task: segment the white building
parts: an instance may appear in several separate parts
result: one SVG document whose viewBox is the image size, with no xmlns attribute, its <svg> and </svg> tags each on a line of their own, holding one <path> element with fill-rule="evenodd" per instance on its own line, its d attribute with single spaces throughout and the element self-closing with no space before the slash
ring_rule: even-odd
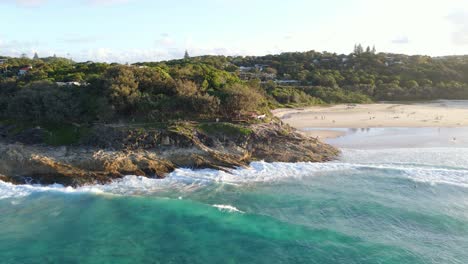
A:
<svg viewBox="0 0 468 264">
<path fill-rule="evenodd" d="M 290 84 L 288 85 L 300 84 L 301 82 L 297 80 L 276 80 L 275 83 L 279 84 L 283 84 L 287 85 Z"/>
<path fill-rule="evenodd" d="M 32 66 L 28 66 L 26 67 L 20 68 L 18 74 L 19 76 L 23 76 L 27 74 L 29 71 L 30 70 L 32 69 Z"/>
<path fill-rule="evenodd" d="M 252 70 L 253 68 L 254 67 L 250 67 L 240 66 L 239 69 L 241 72 L 248 72 Z"/>
<path fill-rule="evenodd" d="M 81 86 L 81 83 L 77 82 L 57 82 L 55 83 L 59 86 Z"/>
</svg>

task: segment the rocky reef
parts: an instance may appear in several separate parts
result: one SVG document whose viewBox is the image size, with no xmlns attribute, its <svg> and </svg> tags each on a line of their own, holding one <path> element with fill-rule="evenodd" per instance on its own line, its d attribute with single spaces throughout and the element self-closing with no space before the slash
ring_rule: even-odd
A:
<svg viewBox="0 0 468 264">
<path fill-rule="evenodd" d="M 12 133 L 13 127 L 0 127 L 0 180 L 11 182 L 16 184 L 29 183 L 51 184 L 57 183 L 69 186 L 76 186 L 98 183 L 102 184 L 127 175 L 135 175 L 156 178 L 162 178 L 179 167 L 220 169 L 228 171 L 233 168 L 248 166 L 250 162 L 262 160 L 269 162 L 321 162 L 333 160 L 339 153 L 337 149 L 312 138 L 305 136 L 294 129 L 278 121 L 266 124 L 238 125 L 223 123 L 200 124 L 194 123 L 181 123 L 164 128 L 136 127 L 121 125 L 94 125 L 87 134 L 76 143 L 64 146 L 51 146 L 42 141 L 47 132 L 40 128 L 29 129 L 18 133 Z"/>
</svg>

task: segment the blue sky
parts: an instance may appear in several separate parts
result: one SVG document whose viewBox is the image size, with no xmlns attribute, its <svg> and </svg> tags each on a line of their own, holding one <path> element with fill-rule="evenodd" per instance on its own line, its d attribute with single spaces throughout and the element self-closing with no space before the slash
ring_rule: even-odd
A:
<svg viewBox="0 0 468 264">
<path fill-rule="evenodd" d="M 3 25 L 0 31 L 0 54 L 14 56 L 25 53 L 31 56 L 36 51 L 41 56 L 67 56 L 79 61 L 91 60 L 113 62 L 153 61 L 180 58 L 186 48 L 191 55 L 219 54 L 226 55 L 260 55 L 290 51 L 316 50 L 343 53 L 350 53 L 355 42 L 375 46 L 380 51 L 414 54 L 441 55 L 468 54 L 468 3 L 464 0 L 332 0 L 325 1 L 311 0 L 268 1 L 264 0 L 175 0 L 171 1 L 149 0 L 0 0 L 0 12 Z"/>
</svg>

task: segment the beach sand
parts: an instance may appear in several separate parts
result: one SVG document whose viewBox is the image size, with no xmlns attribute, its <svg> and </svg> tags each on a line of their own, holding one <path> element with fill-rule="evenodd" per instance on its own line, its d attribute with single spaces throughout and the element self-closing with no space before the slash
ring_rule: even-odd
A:
<svg viewBox="0 0 468 264">
<path fill-rule="evenodd" d="M 453 104 L 452 101 L 442 102 L 410 104 L 390 104 L 386 103 L 378 104 L 348 105 L 338 105 L 323 107 L 314 107 L 290 109 L 278 109 L 273 111 L 274 114 L 288 124 L 303 131 L 310 136 L 323 139 L 334 138 L 344 135 L 344 131 L 335 130 L 332 128 L 374 128 L 397 127 L 417 128 L 420 127 L 463 127 L 468 126 L 468 103 Z M 320 128 L 317 129 L 306 131 L 309 128 Z"/>
</svg>

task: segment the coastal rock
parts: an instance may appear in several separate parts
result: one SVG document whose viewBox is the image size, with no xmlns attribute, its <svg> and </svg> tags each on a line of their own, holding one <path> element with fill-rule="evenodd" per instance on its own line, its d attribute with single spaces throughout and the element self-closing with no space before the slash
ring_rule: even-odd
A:
<svg viewBox="0 0 468 264">
<path fill-rule="evenodd" d="M 69 186 L 78 186 L 88 184 L 103 184 L 126 175 L 133 175 L 157 178 L 162 178 L 177 168 L 184 167 L 197 169 L 208 168 L 228 171 L 237 167 L 246 167 L 250 162 L 261 160 L 269 162 L 320 162 L 332 160 L 339 154 L 338 150 L 315 139 L 309 138 L 299 133 L 290 127 L 279 123 L 250 125 L 249 129 L 250 133 L 241 134 L 207 133 L 191 127 L 167 130 L 140 130 L 136 132 L 130 129 L 98 128 L 94 133 L 92 139 L 87 139 L 84 143 L 72 146 L 53 147 L 42 144 L 29 144 L 5 142 L 0 142 L 0 180 L 15 183 L 34 183 L 49 184 L 58 183 Z"/>
<path fill-rule="evenodd" d="M 254 132 L 249 145 L 249 149 L 256 160 L 263 160 L 267 162 L 324 162 L 334 160 L 339 153 L 337 149 L 314 138 L 307 137 L 291 127 L 277 123 L 275 124 L 264 124 L 253 126 Z"/>
</svg>

